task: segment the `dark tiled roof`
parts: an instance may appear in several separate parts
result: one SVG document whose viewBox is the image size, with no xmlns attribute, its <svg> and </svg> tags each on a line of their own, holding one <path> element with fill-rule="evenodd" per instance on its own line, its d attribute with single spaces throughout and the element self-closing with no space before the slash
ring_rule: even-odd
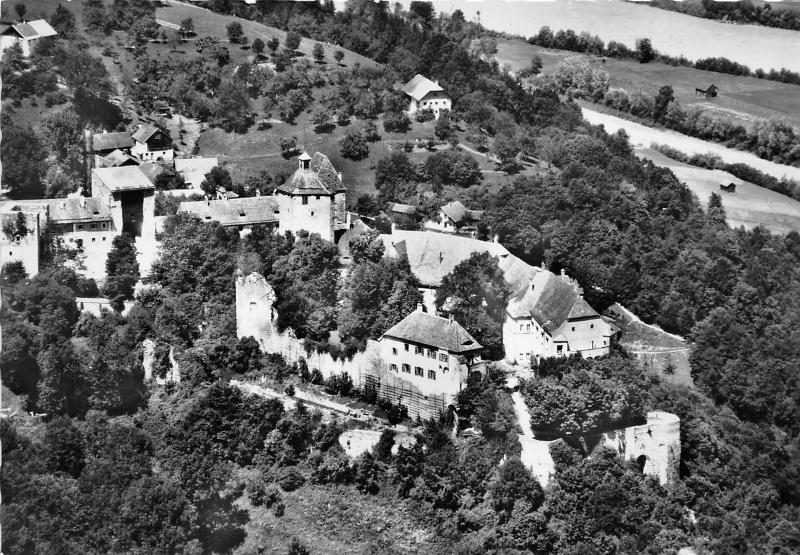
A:
<svg viewBox="0 0 800 555">
<path fill-rule="evenodd" d="M 225 226 L 247 225 L 278 222 L 280 215 L 276 212 L 278 208 L 277 199 L 271 197 L 249 197 L 225 200 L 195 201 L 183 202 L 179 205 L 178 212 L 185 212 L 195 214 L 205 221 L 216 221 Z"/>
<path fill-rule="evenodd" d="M 572 320 L 572 319 L 596 317 L 600 315 L 581 297 L 583 296 L 578 296 L 570 311 L 567 319 Z"/>
<path fill-rule="evenodd" d="M 586 302 L 578 292 L 578 285 L 564 276 L 558 276 L 546 270 L 532 267 L 533 273 L 529 278 L 520 281 L 526 284 L 522 290 L 518 289 L 515 294 L 509 301 L 506 311 L 515 318 L 531 316 L 543 327 L 549 332 L 555 331 L 566 321 L 572 319 L 595 317 L 599 316 L 595 310 Z"/>
<path fill-rule="evenodd" d="M 417 309 L 385 333 L 384 336 L 446 350 L 452 353 L 463 353 L 482 349 L 482 347 L 458 322 L 423 312 L 421 309 Z"/>
<path fill-rule="evenodd" d="M 152 136 L 156 134 L 159 130 L 157 127 L 150 124 L 142 124 L 137 131 L 133 133 L 132 138 L 136 141 L 143 143 L 147 142 Z"/>
<path fill-rule="evenodd" d="M 17 33 L 20 37 L 25 38 L 33 38 L 38 37 L 39 33 L 30 25 L 27 23 L 18 23 L 11 26 Z"/>
<path fill-rule="evenodd" d="M 90 222 L 93 221 L 106 221 L 112 219 L 107 206 L 101 202 L 100 198 L 85 197 L 83 198 L 75 198 L 53 199 L 48 200 L 49 212 L 49 219 L 56 223 Z"/>
<path fill-rule="evenodd" d="M 126 165 L 140 165 L 141 161 L 135 157 L 118 149 L 116 149 L 102 158 L 106 161 L 108 167 L 114 167 Z"/>
<path fill-rule="evenodd" d="M 327 195 L 346 190 L 338 176 L 337 172 L 328 158 L 323 154 L 318 152 L 310 160 L 309 169 L 298 168 L 290 180 L 279 187 L 279 191 L 290 194 L 315 195 Z M 309 159 L 301 157 L 301 161 Z"/>
<path fill-rule="evenodd" d="M 95 152 L 102 151 L 129 148 L 133 146 L 133 140 L 128 132 L 112 132 L 108 133 L 92 134 L 93 149 Z"/>
<path fill-rule="evenodd" d="M 435 92 L 444 92 L 442 88 L 436 83 L 419 74 L 417 74 L 407 83 L 401 88 L 401 92 L 409 96 L 418 101 L 420 100 L 430 93 Z"/>
</svg>

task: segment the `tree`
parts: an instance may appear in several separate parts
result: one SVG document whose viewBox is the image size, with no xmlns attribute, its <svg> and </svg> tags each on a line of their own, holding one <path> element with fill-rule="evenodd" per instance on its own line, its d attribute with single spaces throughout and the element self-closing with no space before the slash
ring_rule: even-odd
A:
<svg viewBox="0 0 800 555">
<path fill-rule="evenodd" d="M 660 88 L 654 100 L 653 112 L 652 116 L 655 121 L 660 122 L 663 120 L 667 112 L 669 104 L 675 100 L 674 92 L 672 86 L 667 85 Z"/>
<path fill-rule="evenodd" d="M 411 125 L 411 122 L 406 113 L 398 112 L 388 112 L 384 114 L 383 124 L 385 131 L 389 133 L 403 133 L 407 132 Z"/>
<path fill-rule="evenodd" d="M 241 23 L 237 21 L 234 21 L 227 25 L 226 29 L 228 38 L 230 42 L 235 43 L 239 43 L 242 39 L 244 35 L 243 30 Z"/>
<path fill-rule="evenodd" d="M 447 110 L 443 110 L 436 122 L 435 127 L 435 134 L 438 139 L 445 141 L 449 140 L 450 138 L 454 136 L 454 131 L 451 124 L 450 112 Z"/>
<path fill-rule="evenodd" d="M 45 151 L 36 133 L 32 130 L 11 125 L 4 126 L 2 143 L 0 145 L 3 173 L 3 186 L 8 188 L 9 198 L 22 199 L 42 198 L 45 190 L 42 183 L 43 163 L 45 156 Z"/>
<path fill-rule="evenodd" d="M 76 30 L 75 16 L 69 9 L 59 4 L 56 8 L 50 19 L 50 23 L 62 38 L 69 39 L 74 37 Z"/>
<path fill-rule="evenodd" d="M 362 129 L 363 135 L 366 141 L 370 142 L 374 142 L 381 139 L 380 133 L 379 135 L 376 124 L 372 121 L 367 121 L 364 125 Z"/>
<path fill-rule="evenodd" d="M 226 190 L 231 190 L 233 186 L 232 179 L 229 172 L 225 167 L 217 166 L 206 174 L 204 179 L 201 184 L 201 188 L 210 198 L 216 198 L 217 191 L 221 189 Z"/>
<path fill-rule="evenodd" d="M 103 291 L 104 295 L 110 299 L 114 308 L 118 310 L 122 310 L 122 301 L 132 299 L 134 286 L 140 277 L 136 255 L 137 253 L 133 235 L 123 233 L 114 238 L 106 263 L 106 271 L 107 277 L 105 286 Z"/>
<path fill-rule="evenodd" d="M 246 84 L 239 79 L 233 78 L 225 78 L 220 82 L 217 94 L 217 101 L 214 119 L 225 131 L 245 132 L 253 120 L 253 114 L 251 103 Z"/>
<path fill-rule="evenodd" d="M 270 51 L 274 54 L 280 45 L 280 40 L 276 37 L 272 37 L 272 38 L 268 40 L 266 44 Z"/>
<path fill-rule="evenodd" d="M 301 37 L 298 33 L 293 31 L 289 31 L 286 35 L 284 42 L 285 47 L 289 52 L 294 53 L 300 45 L 301 41 Z"/>
<path fill-rule="evenodd" d="M 314 127 L 314 130 L 318 133 L 329 131 L 333 127 L 331 123 L 331 114 L 329 109 L 323 105 L 319 104 L 313 110 L 310 119 L 310 121 Z"/>
<path fill-rule="evenodd" d="M 319 43 L 315 43 L 313 50 L 313 56 L 316 62 L 320 64 L 324 62 L 325 58 L 325 54 L 323 46 Z"/>
<path fill-rule="evenodd" d="M 253 40 L 252 49 L 255 54 L 257 58 L 260 58 L 265 48 L 265 43 L 260 37 Z"/>
<path fill-rule="evenodd" d="M 334 59 L 336 60 L 337 64 L 341 65 L 341 63 L 344 57 L 344 53 L 342 50 L 338 49 L 334 52 Z"/>
<path fill-rule="evenodd" d="M 195 33 L 195 27 L 192 18 L 186 18 L 181 21 L 179 31 L 180 36 L 183 38 L 194 35 Z"/>
<path fill-rule="evenodd" d="M 21 21 L 23 21 L 27 10 L 26 6 L 20 2 L 19 2 L 14 5 L 14 9 L 17 15 L 17 19 Z"/>
<path fill-rule="evenodd" d="M 655 54 L 650 39 L 646 38 L 636 39 L 636 49 L 637 57 L 640 63 L 647 63 L 653 60 Z"/>
<path fill-rule="evenodd" d="M 369 147 L 362 135 L 356 130 L 350 130 L 342 140 L 340 152 L 345 157 L 354 160 L 360 160 L 368 156 L 369 152 Z"/>
<path fill-rule="evenodd" d="M 297 137 L 292 136 L 290 137 L 281 137 L 279 141 L 279 145 L 281 149 L 282 155 L 285 159 L 297 152 Z"/>
</svg>

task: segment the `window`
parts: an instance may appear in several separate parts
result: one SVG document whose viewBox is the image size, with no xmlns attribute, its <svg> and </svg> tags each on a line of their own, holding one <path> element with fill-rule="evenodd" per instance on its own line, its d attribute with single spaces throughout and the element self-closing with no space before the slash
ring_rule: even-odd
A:
<svg viewBox="0 0 800 555">
<path fill-rule="evenodd" d="M 531 328 L 530 324 L 527 324 L 526 327 L 526 332 L 530 333 L 531 329 Z"/>
<path fill-rule="evenodd" d="M 522 324 L 520 324 L 519 327 L 520 328 L 519 331 L 522 332 L 524 331 L 524 325 Z"/>
<path fill-rule="evenodd" d="M 416 346 L 415 349 L 415 354 L 419 355 L 424 354 L 424 350 L 422 347 Z"/>
<path fill-rule="evenodd" d="M 108 224 L 104 223 L 102 225 L 102 229 L 106 229 L 107 225 Z"/>
<path fill-rule="evenodd" d="M 448 355 L 445 353 L 440 353 L 439 356 L 439 360 L 443 362 L 447 362 L 448 360 Z"/>
<path fill-rule="evenodd" d="M 252 300 L 249 304 L 249 308 L 251 312 L 255 309 L 256 305 L 256 302 L 252 302 Z"/>
<path fill-rule="evenodd" d="M 590 329 L 594 329 L 594 324 L 590 324 Z"/>
<path fill-rule="evenodd" d="M 563 351 L 563 345 L 558 345 L 557 347 L 557 351 L 558 353 L 562 353 Z"/>
<path fill-rule="evenodd" d="M 436 378 L 436 372 L 432 370 L 428 370 L 428 378 L 432 380 L 435 380 Z"/>
<path fill-rule="evenodd" d="M 83 226 L 82 224 L 78 224 L 77 227 L 78 230 L 83 230 Z"/>
<path fill-rule="evenodd" d="M 106 241 L 106 237 L 104 235 L 102 238 L 102 241 L 106 242 L 104 241 Z"/>
<path fill-rule="evenodd" d="M 390 364 L 390 370 L 393 372 L 397 373 L 398 369 L 397 365 L 395 364 Z"/>
<path fill-rule="evenodd" d="M 97 229 L 97 225 L 95 224 L 91 224 L 90 227 L 90 229 L 94 230 Z"/>
<path fill-rule="evenodd" d="M 96 238 L 94 237 L 91 238 L 92 242 L 96 242 Z"/>
<path fill-rule="evenodd" d="M 406 373 L 410 373 L 410 365 L 406 364 L 402 364 L 402 371 Z"/>
<path fill-rule="evenodd" d="M 414 372 L 415 376 L 419 376 L 421 377 L 424 375 L 423 370 L 421 367 L 415 367 Z"/>
<path fill-rule="evenodd" d="M 303 205 L 307 205 L 308 203 L 308 197 L 304 196 L 302 196 L 302 203 Z"/>
<path fill-rule="evenodd" d="M 436 359 L 436 352 L 432 350 L 429 349 L 427 352 L 428 357 L 431 358 Z"/>
<path fill-rule="evenodd" d="M 398 349 L 393 347 L 392 349 L 392 353 L 393 355 L 397 355 L 398 354 L 397 350 Z"/>
<path fill-rule="evenodd" d="M 316 195 L 315 198 L 316 200 L 320 200 L 320 196 L 318 195 Z"/>
<path fill-rule="evenodd" d="M 314 216 L 315 212 L 312 210 L 310 213 L 311 216 Z"/>
<path fill-rule="evenodd" d="M 9 251 L 9 256 L 12 256 L 13 254 L 13 252 L 11 251 Z"/>
<path fill-rule="evenodd" d="M 605 347 L 607 344 L 607 340 L 604 340 L 603 343 Z"/>
<path fill-rule="evenodd" d="M 576 329 L 575 326 L 573 326 L 572 329 L 573 333 Z"/>
<path fill-rule="evenodd" d="M 409 344 L 405 344 L 404 347 L 405 347 L 405 351 L 407 351 L 408 353 L 409 349 Z"/>
</svg>

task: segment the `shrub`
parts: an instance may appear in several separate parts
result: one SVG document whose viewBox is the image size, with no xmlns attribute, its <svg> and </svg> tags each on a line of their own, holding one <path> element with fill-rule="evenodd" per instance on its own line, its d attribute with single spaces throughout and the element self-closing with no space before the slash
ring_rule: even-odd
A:
<svg viewBox="0 0 800 555">
<path fill-rule="evenodd" d="M 411 123 L 407 115 L 404 113 L 389 112 L 384 115 L 383 127 L 386 132 L 403 133 L 407 132 L 409 130 Z"/>
<path fill-rule="evenodd" d="M 282 469 L 281 470 L 277 482 L 284 491 L 289 492 L 296 490 L 305 483 L 305 477 L 294 467 L 287 467 Z"/>
<path fill-rule="evenodd" d="M 368 145 L 362 136 L 358 131 L 351 131 L 346 134 L 341 143 L 341 154 L 345 157 L 354 160 L 360 160 L 368 156 L 369 152 L 369 148 Z"/>
<path fill-rule="evenodd" d="M 430 109 L 424 109 L 416 112 L 415 117 L 416 122 L 426 122 L 431 121 L 435 118 L 434 112 Z"/>
</svg>

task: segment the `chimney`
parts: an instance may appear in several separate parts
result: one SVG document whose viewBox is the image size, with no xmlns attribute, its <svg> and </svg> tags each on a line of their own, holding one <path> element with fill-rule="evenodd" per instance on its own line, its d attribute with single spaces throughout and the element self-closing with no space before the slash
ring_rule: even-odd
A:
<svg viewBox="0 0 800 555">
<path fill-rule="evenodd" d="M 85 209 L 86 205 L 86 197 L 82 196 L 80 196 L 79 199 L 80 205 L 82 209 Z"/>
<path fill-rule="evenodd" d="M 206 193 L 205 198 L 207 206 L 210 206 L 210 198 Z"/>
<path fill-rule="evenodd" d="M 337 172 L 338 179 L 341 183 L 343 175 L 342 172 Z"/>
<path fill-rule="evenodd" d="M 256 198 L 261 197 L 261 194 L 259 189 L 256 189 L 255 194 Z"/>
<path fill-rule="evenodd" d="M 493 242 L 495 243 L 499 243 L 499 235 L 495 234 L 493 237 Z"/>
<path fill-rule="evenodd" d="M 391 234 L 394 235 L 396 230 L 396 225 L 393 221 L 391 224 Z"/>
<path fill-rule="evenodd" d="M 448 316 L 448 321 L 451 325 L 454 321 L 454 318 L 452 314 L 453 313 L 449 313 Z"/>
<path fill-rule="evenodd" d="M 424 307 L 423 303 L 417 303 L 417 308 L 415 309 L 419 312 L 424 312 Z"/>
</svg>

